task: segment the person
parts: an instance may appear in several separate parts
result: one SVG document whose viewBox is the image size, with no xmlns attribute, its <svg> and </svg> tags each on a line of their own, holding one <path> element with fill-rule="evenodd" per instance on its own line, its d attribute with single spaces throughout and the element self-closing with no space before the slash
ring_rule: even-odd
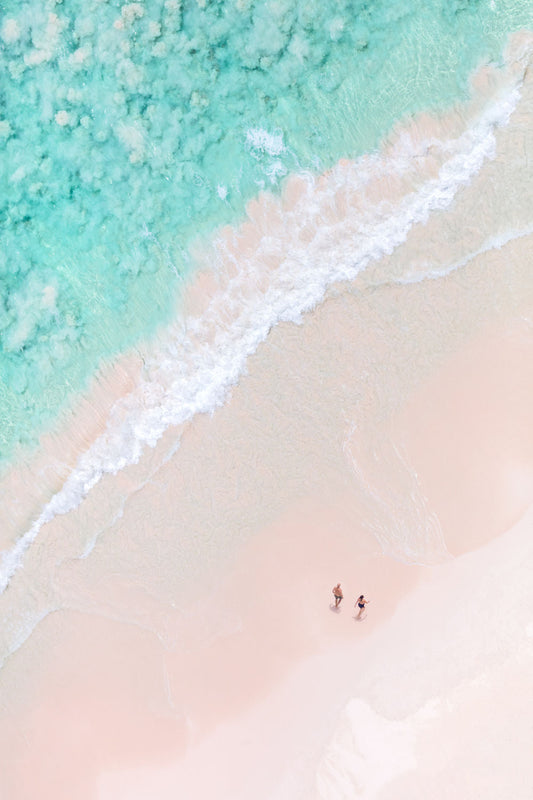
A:
<svg viewBox="0 0 533 800">
<path fill-rule="evenodd" d="M 361 595 L 357 600 L 354 607 L 358 607 L 359 610 L 356 619 L 361 619 L 367 603 L 370 602 L 364 598 L 364 595 Z"/>
<path fill-rule="evenodd" d="M 340 604 L 343 598 L 343 594 L 340 583 L 339 583 L 335 586 L 334 586 L 332 591 L 335 598 L 335 607 L 337 608 Z"/>
</svg>

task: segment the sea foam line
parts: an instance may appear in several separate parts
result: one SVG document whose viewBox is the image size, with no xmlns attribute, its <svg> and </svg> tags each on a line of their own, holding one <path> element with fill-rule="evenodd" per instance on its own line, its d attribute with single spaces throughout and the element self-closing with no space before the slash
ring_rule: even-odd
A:
<svg viewBox="0 0 533 800">
<path fill-rule="evenodd" d="M 211 413 L 225 402 L 229 391 L 246 369 L 246 361 L 277 323 L 284 321 L 299 323 L 303 315 L 322 301 L 329 286 L 339 281 L 351 281 L 371 263 L 389 254 L 404 241 L 413 225 L 426 222 L 431 213 L 449 207 L 461 186 L 466 185 L 496 151 L 495 130 L 507 124 L 519 100 L 525 69 L 505 96 L 488 105 L 476 122 L 453 141 L 427 141 L 414 148 L 408 136 L 401 138 L 392 156 L 367 156 L 352 163 L 351 169 L 337 167 L 321 182 L 307 177 L 308 192 L 290 213 L 285 213 L 287 241 L 277 242 L 267 233 L 262 236 L 255 255 L 242 260 L 220 293 L 216 293 L 200 317 L 181 320 L 169 328 L 150 361 L 146 375 L 134 391 L 117 402 L 110 413 L 106 430 L 81 457 L 60 490 L 52 497 L 28 531 L 1 557 L 0 592 L 4 591 L 42 527 L 56 516 L 75 509 L 105 474 L 115 474 L 121 469 L 138 461 L 146 445 L 154 446 L 167 428 L 185 423 L 198 413 Z M 395 207 L 382 201 L 366 204 L 353 219 L 344 217 L 342 224 L 325 222 L 338 189 L 346 188 L 350 193 L 363 192 L 375 177 L 400 176 L 412 169 L 416 174 L 415 160 L 425 156 L 430 147 L 439 149 L 444 159 L 437 176 L 401 198 Z M 264 289 L 265 261 L 274 254 L 278 260 L 277 267 L 268 272 L 268 283 Z M 300 233 L 315 225 L 315 233 L 311 240 L 300 238 Z M 219 247 L 220 263 L 224 262 L 224 246 Z"/>
<path fill-rule="evenodd" d="M 447 276 L 458 270 L 463 268 L 480 256 L 495 250 L 500 250 L 510 243 L 533 235 L 533 225 L 519 230 L 513 229 L 496 236 L 490 237 L 476 250 L 468 254 L 463 258 L 449 265 L 445 268 L 435 270 L 431 270 L 429 266 L 422 272 L 419 271 L 414 274 L 398 278 L 394 282 L 400 285 L 410 285 L 425 280 L 436 280 Z"/>
</svg>

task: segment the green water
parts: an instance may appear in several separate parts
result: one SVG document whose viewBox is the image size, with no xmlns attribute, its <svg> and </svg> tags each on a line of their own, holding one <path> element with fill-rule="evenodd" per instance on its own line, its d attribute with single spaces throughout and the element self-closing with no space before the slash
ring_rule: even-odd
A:
<svg viewBox="0 0 533 800">
<path fill-rule="evenodd" d="M 150 335 L 171 317 L 179 287 L 192 268 L 188 256 L 190 244 L 222 224 L 240 219 L 247 201 L 264 187 L 277 192 L 287 173 L 303 169 L 321 171 L 341 157 L 352 157 L 376 147 L 397 120 L 422 109 L 451 106 L 466 95 L 469 75 L 482 61 L 499 61 L 508 32 L 532 25 L 531 3 L 440 0 L 369 2 L 275 0 L 271 2 L 187 2 L 151 0 L 127 5 L 101 0 L 51 2 L 8 0 L 0 4 L 0 289 L 0 452 L 5 461 L 19 444 L 33 445 L 39 433 L 52 424 L 73 393 L 82 390 L 100 363 Z"/>
</svg>

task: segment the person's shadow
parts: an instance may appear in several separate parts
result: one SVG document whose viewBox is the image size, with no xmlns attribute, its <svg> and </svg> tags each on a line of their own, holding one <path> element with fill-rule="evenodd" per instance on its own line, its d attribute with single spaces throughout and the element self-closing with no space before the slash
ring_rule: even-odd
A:
<svg viewBox="0 0 533 800">
<path fill-rule="evenodd" d="M 329 607 L 331 611 L 335 613 L 339 613 L 341 609 L 340 610 L 340 605 L 337 605 L 337 606 L 333 603 L 331 603 Z"/>
</svg>

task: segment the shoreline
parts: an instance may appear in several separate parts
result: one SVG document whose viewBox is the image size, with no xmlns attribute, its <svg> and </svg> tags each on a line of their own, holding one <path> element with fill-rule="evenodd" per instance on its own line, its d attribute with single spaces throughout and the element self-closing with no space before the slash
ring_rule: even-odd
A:
<svg viewBox="0 0 533 800">
<path fill-rule="evenodd" d="M 64 414 L 57 429 L 43 436 L 36 454 L 25 457 L 1 479 L 0 490 L 10 509 L 0 545 L 9 564 L 8 548 L 19 541 L 19 550 L 26 548 L 19 538 L 24 530 L 28 541 L 33 539 L 32 524 L 40 526 L 38 510 L 48 506 L 46 500 L 59 494 L 57 507 L 70 507 L 84 498 L 86 486 L 98 481 L 103 473 L 113 472 L 147 454 L 147 446 L 154 446 L 166 427 L 189 422 L 194 414 L 212 410 L 224 402 L 246 367 L 245 362 L 269 333 L 270 321 L 252 344 L 245 343 L 243 358 L 238 357 L 235 365 L 227 364 L 228 373 L 223 384 L 211 392 L 207 406 L 201 399 L 196 409 L 177 416 L 171 408 L 161 410 L 163 425 L 158 419 L 154 433 L 144 429 L 156 412 L 159 399 L 172 391 L 173 374 L 166 369 L 170 359 L 181 356 L 198 340 L 203 349 L 218 335 L 216 325 L 220 322 L 242 324 L 240 319 L 232 320 L 227 308 L 216 309 L 221 299 L 229 307 L 242 297 L 225 295 L 226 288 L 236 277 L 232 263 L 239 258 L 242 265 L 259 258 L 264 275 L 254 275 L 246 265 L 242 276 L 252 284 L 273 278 L 268 269 L 274 269 L 279 253 L 268 253 L 268 242 L 279 228 L 280 243 L 286 234 L 295 239 L 283 218 L 313 202 L 313 193 L 324 191 L 326 198 L 332 193 L 321 211 L 321 221 L 339 214 L 342 221 L 361 211 L 361 203 L 375 203 L 383 191 L 389 199 L 402 196 L 416 176 L 405 174 L 407 160 L 418 147 L 428 175 L 437 174 L 440 154 L 437 134 L 459 139 L 469 117 L 481 114 L 488 97 L 495 98 L 525 70 L 521 60 L 532 46 L 528 34 L 516 34 L 509 48 L 517 57 L 508 56 L 507 70 L 480 69 L 472 78 L 473 96 L 469 104 L 446 115 L 432 116 L 422 114 L 393 133 L 382 147 L 382 163 L 372 178 L 376 156 L 342 163 L 314 181 L 298 175 L 290 178 L 280 199 L 266 194 L 249 203 L 247 220 L 237 229 L 222 229 L 210 250 L 196 252 L 197 261 L 210 264 L 209 270 L 199 271 L 179 306 L 192 328 L 190 342 L 184 342 L 185 350 L 180 354 L 179 336 L 183 322 L 178 321 L 155 346 L 143 344 L 114 364 L 104 367 L 95 377 L 87 393 L 76 399 L 71 410 Z M 365 285 L 395 279 L 391 261 L 401 264 L 395 253 L 406 248 L 397 242 L 393 255 L 387 255 L 387 248 L 358 275 L 356 270 L 350 278 Z M 338 281 L 348 282 L 350 270 L 343 267 L 328 289 L 327 281 L 311 305 L 322 302 Z M 147 417 L 127 423 L 126 416 L 134 416 L 145 403 L 150 410 Z M 415 222 L 407 227 L 409 240 L 417 236 L 421 226 Z M 305 248 L 309 220 L 300 228 L 296 226 L 296 236 L 303 237 Z M 335 191 L 335 176 L 344 170 L 349 177 L 347 185 L 342 177 Z M 72 483 L 71 497 L 63 497 L 65 481 Z M 211 379 L 214 364 L 196 380 Z M 113 450 L 105 455 L 106 441 L 116 439 Z M 138 442 L 126 441 L 136 429 L 140 431 Z M 103 460 L 100 465 L 91 463 L 90 451 Z M 114 414 L 116 431 L 109 430 L 110 411 Z M 298 300 L 308 312 L 309 301 L 303 295 Z M 441 212 L 435 211 L 425 225 L 432 224 Z M 484 162 L 483 171 L 491 164 L 488 151 Z M 261 242 L 267 224 L 266 251 Z M 318 243 L 318 258 L 327 240 Z M 121 449 L 129 455 L 120 459 L 117 452 Z M 83 474 L 72 482 L 76 468 Z M 188 403 L 188 388 L 180 402 Z M 300 322 L 301 313 L 297 311 L 293 321 Z M 278 324 L 287 316 L 281 309 Z M 122 436 L 119 429 L 125 423 L 127 430 Z M 346 257 L 343 247 L 336 258 Z M 250 291 L 243 285 L 243 298 Z M 207 321 L 197 326 L 203 315 Z M 111 463 L 115 449 L 116 464 Z M 219 321 L 212 315 L 220 313 Z"/>
<path fill-rule="evenodd" d="M 480 243 L 505 231 L 528 229 L 533 205 L 533 132 L 529 124 L 533 81 L 527 78 L 522 101 L 508 127 L 498 130 L 496 154 L 448 206 L 411 228 L 405 242 L 348 282 L 336 281 L 300 324 L 282 320 L 247 358 L 246 369 L 217 406 L 210 395 L 191 422 L 171 427 L 134 463 L 102 475 L 79 505 L 48 520 L 25 553 L 24 564 L 0 599 L 3 691 L 0 736 L 6 764 L 2 781 L 12 800 L 139 800 L 148 792 L 166 800 L 185 788 L 221 800 L 288 800 L 362 797 L 366 800 L 450 800 L 449 786 L 465 800 L 501 798 L 506 780 L 519 800 L 517 773 L 533 785 L 530 760 L 513 728 L 517 706 L 533 707 L 528 681 L 531 669 L 530 505 L 533 498 L 532 375 L 533 332 L 530 234 L 478 253 Z M 157 409 L 172 354 L 168 340 L 159 347 L 169 362 L 145 359 L 143 377 L 147 413 Z M 456 262 L 462 249 L 475 255 L 458 271 L 428 280 L 401 282 L 426 267 Z M 328 211 L 348 220 L 355 206 L 340 190 Z M 361 592 L 371 600 L 366 621 L 355 624 L 350 607 Z M 339 614 L 331 612 L 331 587 L 340 580 L 347 598 Z M 499 746 L 503 753 L 491 795 L 484 775 L 492 775 Z M 216 287 L 236 277 L 229 269 L 211 273 Z M 487 732 L 481 746 L 475 723 L 481 710 Z M 117 386 L 129 386 L 139 362 L 134 362 Z M 382 736 L 392 754 L 385 771 L 382 767 Z M 505 695 L 498 684 L 513 677 L 513 691 Z M 501 705 L 486 710 L 492 691 Z M 128 414 L 127 395 L 116 413 Z M 266 261 L 267 283 L 276 264 Z M 97 410 L 95 427 L 106 423 Z"/>
<path fill-rule="evenodd" d="M 416 286 L 382 288 L 362 301 L 349 293 L 333 296 L 302 326 L 280 326 L 250 362 L 249 372 L 226 405 L 211 417 L 203 414 L 183 434 L 180 448 L 129 499 L 118 517 L 112 505 L 141 480 L 129 470 L 103 480 L 80 508 L 47 526 L 41 546 L 29 552 L 24 583 L 15 582 L 1 600 L 17 604 L 17 592 L 50 591 L 55 607 L 3 666 L 6 706 L 0 722 L 0 733 L 10 764 L 22 764 L 5 775 L 15 800 L 33 797 L 37 786 L 49 786 L 49 800 L 78 796 L 84 800 L 135 799 L 154 786 L 163 800 L 198 783 L 199 765 L 209 760 L 205 797 L 218 785 L 221 800 L 249 797 L 255 767 L 282 800 L 294 800 L 318 770 L 316 800 L 329 800 L 328 787 L 345 768 L 372 776 L 376 757 L 365 749 L 344 767 L 335 761 L 349 732 L 353 713 L 399 746 L 397 732 L 408 737 L 410 765 L 423 742 L 410 733 L 431 730 L 436 742 L 431 758 L 448 742 L 444 702 L 435 718 L 416 711 L 418 678 L 412 668 L 412 709 L 399 709 L 398 728 L 374 717 L 392 713 L 374 705 L 380 693 L 374 679 L 389 687 L 387 703 L 398 702 L 394 681 L 380 673 L 376 659 L 392 664 L 395 650 L 409 660 L 414 649 L 405 627 L 417 603 L 426 615 L 424 626 L 414 626 L 421 640 L 440 635 L 451 659 L 471 657 L 483 672 L 487 632 L 471 628 L 471 613 L 490 598 L 490 582 L 517 583 L 512 569 L 527 570 L 528 554 L 513 547 L 513 535 L 500 530 L 481 546 L 474 528 L 462 546 L 472 551 L 436 566 L 409 566 L 381 553 L 375 532 L 382 519 L 354 474 L 350 458 L 356 445 L 364 479 L 371 482 L 373 500 L 383 496 L 373 478 L 372 454 L 381 453 L 377 471 L 386 487 L 386 511 L 415 534 L 422 512 L 431 515 L 443 463 L 437 448 L 429 446 L 426 460 L 415 464 L 418 481 L 427 493 L 425 504 L 396 505 L 396 499 L 411 496 L 405 482 L 411 473 L 389 458 L 390 441 L 410 447 L 409 459 L 420 457 L 416 435 L 423 409 L 430 411 L 421 433 L 423 446 L 437 419 L 445 437 L 459 418 L 447 395 L 469 374 L 477 388 L 458 440 L 470 429 L 479 402 L 492 405 L 495 417 L 528 420 L 529 406 L 509 405 L 510 395 L 485 391 L 494 375 L 521 375 L 523 339 L 515 334 L 523 310 L 506 311 L 509 335 L 502 335 L 500 303 L 493 313 L 497 327 L 477 324 L 458 332 L 455 326 L 479 301 L 478 265 L 470 265 L 471 295 L 463 295 L 463 312 L 453 305 L 454 328 L 447 343 L 441 339 L 450 317 L 426 339 L 428 300 L 448 310 L 465 284 L 463 274 Z M 470 581 L 466 619 L 431 629 L 428 619 L 441 616 L 449 589 L 438 575 L 463 575 L 455 591 L 464 593 Z M 350 606 L 361 591 L 372 601 L 356 652 L 349 643 L 355 631 Z M 514 436 L 503 454 L 490 418 L 482 418 L 484 434 L 496 445 L 485 470 L 516 454 Z M 75 554 L 76 530 L 92 529 L 110 519 L 87 558 Z M 399 296 L 404 308 L 419 308 L 403 338 L 390 340 Z M 498 494 L 482 510 L 503 520 L 521 493 Z M 69 766 L 52 772 L 51 752 L 65 752 L 74 727 L 76 744 Z M 467 436 L 456 470 L 462 479 L 479 458 Z M 373 381 L 356 399 L 349 376 L 356 361 Z M 451 669 L 444 651 L 427 675 L 437 689 Z M 340 614 L 330 612 L 331 586 L 340 579 L 347 596 Z M 477 702 L 478 683 L 463 689 L 446 678 L 444 692 L 465 692 L 464 706 Z M 454 510 L 464 519 L 481 505 L 467 493 Z M 350 682 L 373 652 L 375 671 L 365 666 L 363 688 Z M 293 726 L 280 737 L 287 706 L 293 709 Z M 305 413 L 294 418 L 294 397 L 306 397 Z M 478 354 L 493 354 L 496 340 L 502 349 L 494 364 Z M 350 417 L 367 422 L 355 439 Z M 518 635 L 513 628 L 500 634 L 509 647 Z M 513 591 L 520 619 L 529 606 Z M 419 368 L 409 376 L 405 369 L 416 352 Z M 525 543 L 529 542 L 527 517 L 519 526 Z M 264 762 L 264 747 L 274 748 L 274 761 Z M 337 689 L 322 690 L 333 672 Z M 410 781 L 401 769 L 390 781 Z M 507 709 L 501 709 L 501 725 L 508 730 Z M 454 533 L 453 522 L 441 530 L 447 538 Z M 412 796 L 401 787 L 393 798 Z M 506 557 L 513 563 L 502 572 Z"/>
</svg>

